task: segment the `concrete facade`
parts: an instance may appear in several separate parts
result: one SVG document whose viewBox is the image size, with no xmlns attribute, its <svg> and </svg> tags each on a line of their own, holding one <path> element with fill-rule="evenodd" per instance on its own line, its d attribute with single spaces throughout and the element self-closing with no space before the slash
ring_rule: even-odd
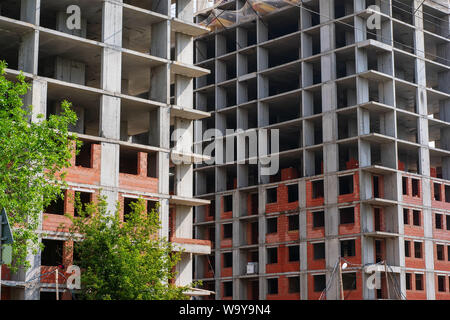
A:
<svg viewBox="0 0 450 320">
<path fill-rule="evenodd" d="M 249 134 L 267 129 L 278 129 L 280 137 L 278 156 L 280 169 L 277 175 L 262 175 L 262 164 L 252 164 L 247 154 L 243 159 L 233 157 L 235 146 L 218 141 L 214 143 L 216 164 L 195 165 L 195 195 L 211 201 L 211 205 L 195 208 L 195 236 L 213 241 L 213 254 L 195 258 L 195 278 L 203 281 L 208 289 L 216 292 L 217 299 L 450 299 L 450 162 L 448 108 L 450 104 L 449 76 L 450 72 L 449 9 L 447 1 L 391 0 L 305 0 L 269 13 L 256 13 L 251 17 L 240 17 L 197 38 L 195 44 L 197 66 L 212 70 L 211 74 L 196 79 L 195 108 L 213 114 L 195 123 L 195 147 L 198 152 L 209 147 L 211 140 L 203 136 L 205 129 L 218 129 L 227 138 L 235 140 L 236 150 L 249 150 L 252 142 L 235 134 L 226 133 L 226 129 L 243 129 Z M 216 6 L 216 18 L 223 10 L 238 11 L 248 3 L 243 0 L 230 0 Z M 371 289 L 368 283 L 372 266 L 377 270 L 381 281 L 379 289 Z M 369 29 L 368 24 L 373 17 L 373 5 L 380 7 L 379 28 Z M 341 296 L 338 266 L 344 262 L 348 265 L 342 272 L 344 297 Z M 196 18 L 199 23 L 211 14 L 205 10 Z"/>
<path fill-rule="evenodd" d="M 55 274 L 43 275 L 54 270 L 57 265 L 69 266 L 72 262 L 71 244 L 67 239 L 67 230 L 58 229 L 60 223 L 68 223 L 64 213 L 76 214 L 69 196 L 78 193 L 85 203 L 95 199 L 101 194 L 107 198 L 109 209 L 114 212 L 117 201 L 121 204 L 121 214 L 125 220 L 130 203 L 141 197 L 145 199 L 149 210 L 158 202 L 162 225 L 161 236 L 168 238 L 184 251 L 178 267 L 177 285 L 186 285 L 192 282 L 192 261 L 194 255 L 211 253 L 210 242 L 206 240 L 195 240 L 192 233 L 193 207 L 210 203 L 193 197 L 193 162 L 200 157 L 193 152 L 193 121 L 209 116 L 208 112 L 195 111 L 193 101 L 193 78 L 209 74 L 208 70 L 193 65 L 193 39 L 209 30 L 193 23 L 193 2 L 189 0 L 166 1 L 136 0 L 31 0 L 11 1 L 7 0 L 0 3 L 0 58 L 8 62 L 7 76 L 13 79 L 20 69 L 33 87 L 24 102 L 34 105 L 33 120 L 40 113 L 48 116 L 59 112 L 59 105 L 64 98 L 71 101 L 79 119 L 71 131 L 76 132 L 84 144 L 79 155 L 73 158 L 67 176 L 68 188 L 65 199 L 44 210 L 41 229 L 47 249 L 37 255 L 30 255 L 31 269 L 26 272 L 12 275 L 4 269 L 2 285 L 2 299 L 43 299 L 55 296 Z M 80 28 L 71 28 L 69 22 L 75 12 L 66 10 L 75 3 L 81 11 Z M 65 290 L 64 278 L 60 277 L 59 285 L 62 298 L 70 298 L 70 293 Z M 173 160 L 174 156 L 183 158 L 182 164 Z M 174 130 L 178 135 L 170 141 Z"/>
</svg>

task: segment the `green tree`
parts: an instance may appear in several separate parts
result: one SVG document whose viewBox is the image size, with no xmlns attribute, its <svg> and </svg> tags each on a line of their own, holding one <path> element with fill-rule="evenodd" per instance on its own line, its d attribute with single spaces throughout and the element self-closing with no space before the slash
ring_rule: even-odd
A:
<svg viewBox="0 0 450 320">
<path fill-rule="evenodd" d="M 0 206 L 6 209 L 11 224 L 14 228 L 13 262 L 10 267 L 15 272 L 19 266 L 29 267 L 26 257 L 29 248 L 34 254 L 39 248 L 38 235 L 36 231 L 39 225 L 41 211 L 58 197 L 62 196 L 61 187 L 65 186 L 63 169 L 69 167 L 76 136 L 70 133 L 68 129 L 70 124 L 75 124 L 77 119 L 75 112 L 70 109 L 70 105 L 66 100 L 62 104 L 62 112 L 58 115 L 50 115 L 47 120 L 43 115 L 39 115 L 36 122 L 31 122 L 32 106 L 23 106 L 23 97 L 28 91 L 30 87 L 22 73 L 18 75 L 16 81 L 10 81 L 5 76 L 6 62 L 0 60 Z"/>
<path fill-rule="evenodd" d="M 81 298 L 89 300 L 157 300 L 188 299 L 184 293 L 189 287 L 178 287 L 170 281 L 175 278 L 174 268 L 180 257 L 180 253 L 174 252 L 172 244 L 165 239 L 158 236 L 158 232 L 161 228 L 158 210 L 153 209 L 148 214 L 145 208 L 145 202 L 142 198 L 131 204 L 131 212 L 124 223 L 120 216 L 120 205 L 117 204 L 115 213 L 108 212 L 105 198 L 100 196 L 97 202 L 82 206 L 78 197 L 75 201 L 75 206 L 80 214 L 80 217 L 69 217 L 73 223 L 70 229 L 71 237 L 74 242 L 75 264 L 81 268 Z"/>
</svg>

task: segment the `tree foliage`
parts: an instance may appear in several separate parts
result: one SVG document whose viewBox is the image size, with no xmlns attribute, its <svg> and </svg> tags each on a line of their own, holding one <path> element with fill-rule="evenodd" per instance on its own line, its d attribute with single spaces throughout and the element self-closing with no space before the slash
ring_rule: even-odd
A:
<svg viewBox="0 0 450 320">
<path fill-rule="evenodd" d="M 153 209 L 148 214 L 145 208 L 145 202 L 142 198 L 131 204 L 131 212 L 127 217 L 126 222 L 123 222 L 120 216 L 120 207 L 118 203 L 115 214 L 107 211 L 107 204 L 104 197 L 100 196 L 97 202 L 82 206 L 79 199 L 75 199 L 75 206 L 80 213 L 80 217 L 69 217 L 72 221 L 70 232 L 74 241 L 74 252 L 76 252 L 74 263 L 81 268 L 81 298 L 89 300 L 157 300 L 186 299 L 187 295 L 182 294 L 188 287 L 178 287 L 168 281 L 175 278 L 174 268 L 181 255 L 174 252 L 172 244 L 165 239 L 158 236 L 160 225 L 158 210 Z"/>
<path fill-rule="evenodd" d="M 28 267 L 30 263 L 26 262 L 27 249 L 32 249 L 34 254 L 38 248 L 38 235 L 36 231 L 40 222 L 40 214 L 42 210 L 58 197 L 62 196 L 61 187 L 65 186 L 63 170 L 70 166 L 70 161 L 77 137 L 69 132 L 69 125 L 76 123 L 77 118 L 75 112 L 71 110 L 69 102 L 63 101 L 60 115 L 50 115 L 47 119 L 42 115 L 37 115 L 37 122 L 31 122 L 32 106 L 23 106 L 23 99 L 30 87 L 22 73 L 17 76 L 16 81 L 7 80 L 5 71 L 7 64 L 0 60 L 0 206 L 6 209 L 10 222 L 14 229 L 13 262 L 11 267 L 14 272 L 19 266 Z"/>
</svg>

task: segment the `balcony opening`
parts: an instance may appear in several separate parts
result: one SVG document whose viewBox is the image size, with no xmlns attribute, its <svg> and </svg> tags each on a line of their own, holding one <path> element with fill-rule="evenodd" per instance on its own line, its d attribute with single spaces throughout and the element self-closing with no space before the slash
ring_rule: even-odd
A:
<svg viewBox="0 0 450 320">
<path fill-rule="evenodd" d="M 225 268 L 231 268 L 233 264 L 232 253 L 232 252 L 225 252 L 227 253 L 223 253 L 223 261 L 224 259 L 223 266 Z"/>
<path fill-rule="evenodd" d="M 421 212 L 417 210 L 413 210 L 413 225 L 416 226 L 421 226 Z"/>
<path fill-rule="evenodd" d="M 158 205 L 159 202 L 157 201 L 151 200 L 147 200 L 147 214 L 151 213 L 153 210 L 157 211 Z"/>
<path fill-rule="evenodd" d="M 290 10 L 288 11 L 280 11 L 279 13 L 275 12 L 271 15 L 265 18 L 268 31 L 268 38 L 269 40 L 273 39 L 295 32 L 299 30 L 299 10 Z"/>
<path fill-rule="evenodd" d="M 409 223 L 409 210 L 404 208 L 403 211 L 403 223 L 406 225 L 410 224 Z"/>
<path fill-rule="evenodd" d="M 251 244 L 258 244 L 258 237 L 259 233 L 258 222 L 252 222 L 251 225 Z M 257 262 L 258 260 L 254 261 Z"/>
<path fill-rule="evenodd" d="M 122 173 L 136 175 L 138 174 L 138 152 L 133 150 L 120 149 L 119 168 L 119 172 Z"/>
<path fill-rule="evenodd" d="M 51 214 L 60 215 L 64 215 L 65 206 L 64 203 L 64 196 L 60 197 L 59 197 L 53 201 L 44 209 L 44 213 Z"/>
<path fill-rule="evenodd" d="M 406 290 L 410 290 L 412 289 L 411 280 L 411 273 L 405 273 L 405 274 Z"/>
<path fill-rule="evenodd" d="M 276 233 L 277 233 L 277 219 L 276 217 L 274 218 L 268 218 L 267 221 L 267 234 Z"/>
<path fill-rule="evenodd" d="M 288 277 L 288 293 L 299 293 L 300 291 L 300 277 L 296 276 L 292 277 Z"/>
<path fill-rule="evenodd" d="M 383 241 L 378 239 L 376 239 L 375 242 L 375 262 L 378 263 L 384 260 L 383 257 L 382 246 L 383 248 Z"/>
<path fill-rule="evenodd" d="M 435 228 L 437 229 L 441 229 L 443 228 L 442 223 L 442 214 L 435 213 Z"/>
<path fill-rule="evenodd" d="M 325 274 L 320 274 L 322 275 L 315 275 L 313 276 L 314 286 L 314 291 L 317 292 L 322 292 L 326 287 L 326 278 Z"/>
<path fill-rule="evenodd" d="M 438 279 L 438 291 L 441 292 L 446 292 L 446 283 L 445 278 L 447 277 L 443 276 L 439 276 L 437 277 Z"/>
<path fill-rule="evenodd" d="M 320 228 L 324 227 L 325 221 L 324 215 L 324 211 L 317 211 L 312 213 L 313 219 L 313 228 Z"/>
<path fill-rule="evenodd" d="M 408 178 L 406 177 L 402 177 L 402 193 L 403 195 L 407 195 L 408 194 L 407 190 Z"/>
<path fill-rule="evenodd" d="M 2 3 L 0 10 L 0 15 L 6 17 L 17 20 L 21 20 L 21 4 L 25 2 L 22 1 L 12 0 L 3 0 Z"/>
<path fill-rule="evenodd" d="M 231 281 L 225 281 L 227 282 L 223 282 L 223 289 L 224 291 L 223 296 L 226 297 L 232 297 L 233 295 L 233 282 Z"/>
<path fill-rule="evenodd" d="M 251 194 L 251 212 L 249 213 L 253 214 L 251 215 L 258 214 L 258 205 L 259 201 L 258 197 L 258 193 L 253 193 L 255 194 Z"/>
<path fill-rule="evenodd" d="M 274 264 L 278 263 L 278 251 L 277 247 L 273 247 L 275 248 L 267 248 L 267 264 Z"/>
<path fill-rule="evenodd" d="M 340 224 L 353 224 L 355 221 L 354 207 L 346 207 L 348 208 L 343 208 L 339 209 L 340 219 Z"/>
<path fill-rule="evenodd" d="M 353 180 L 353 175 L 346 175 L 348 176 L 344 176 L 338 177 L 339 183 L 339 195 L 350 194 L 352 194 L 354 191 Z"/>
<path fill-rule="evenodd" d="M 433 189 L 434 193 L 434 200 L 437 201 L 441 201 L 441 192 L 440 194 L 441 188 L 441 184 L 437 183 L 433 183 L 434 191 Z"/>
<path fill-rule="evenodd" d="M 392 17 L 402 21 L 408 24 L 413 25 L 413 11 L 412 2 L 408 0 L 398 1 L 400 0 L 393 0 L 392 3 Z"/>
<path fill-rule="evenodd" d="M 92 193 L 86 192 L 75 191 L 75 199 L 79 199 L 81 207 L 79 208 L 76 206 L 75 205 L 74 211 L 74 215 L 75 217 L 79 217 L 81 212 L 79 211 L 81 208 L 82 212 L 85 212 L 86 214 L 86 206 L 92 202 Z"/>
<path fill-rule="evenodd" d="M 374 175 L 373 178 L 373 194 L 374 198 L 378 198 L 380 197 L 379 186 L 379 176 Z"/>
<path fill-rule="evenodd" d="M 274 278 L 270 279 L 267 279 L 268 293 L 269 294 L 278 294 L 278 278 Z"/>
<path fill-rule="evenodd" d="M 288 202 L 290 203 L 298 201 L 298 184 L 294 184 L 292 185 L 288 185 Z"/>
<path fill-rule="evenodd" d="M 412 180 L 412 196 L 415 197 L 420 197 L 419 190 L 419 181 L 420 183 L 419 179 L 415 179 L 414 178 L 410 179 Z"/>
<path fill-rule="evenodd" d="M 224 212 L 229 212 L 233 210 L 233 196 L 231 195 L 227 195 L 223 197 L 224 205 Z"/>
<path fill-rule="evenodd" d="M 133 210 L 131 204 L 137 203 L 138 201 L 138 199 L 130 198 L 124 198 L 124 206 L 123 221 L 126 222 L 130 219 L 130 216 Z"/>
<path fill-rule="evenodd" d="M 316 180 L 312 182 L 313 199 L 321 198 L 324 197 L 324 181 L 322 180 Z"/>
<path fill-rule="evenodd" d="M 416 242 L 415 240 L 414 245 L 414 257 L 416 258 L 420 258 L 418 259 L 422 258 L 422 243 L 420 242 Z"/>
<path fill-rule="evenodd" d="M 147 177 L 156 178 L 158 177 L 157 170 L 157 158 L 158 158 L 156 153 L 148 153 L 147 156 Z"/>
<path fill-rule="evenodd" d="M 271 188 L 266 190 L 267 198 L 266 204 L 275 203 L 277 202 L 277 188 Z"/>
<path fill-rule="evenodd" d="M 320 242 L 322 243 L 314 243 L 313 246 L 313 254 L 314 260 L 318 260 L 325 259 L 325 242 Z"/>
<path fill-rule="evenodd" d="M 420 291 L 424 289 L 423 282 L 423 274 L 415 274 L 415 282 L 416 290 L 419 290 Z"/>
<path fill-rule="evenodd" d="M 92 143 L 86 142 L 83 141 L 83 143 L 79 150 L 79 152 L 75 159 L 75 165 L 87 168 L 92 168 Z"/>
<path fill-rule="evenodd" d="M 356 290 L 356 283 L 357 279 L 355 271 L 350 273 L 344 273 L 342 274 L 343 290 Z"/>
<path fill-rule="evenodd" d="M 375 231 L 382 231 L 382 220 L 380 208 L 374 208 L 374 214 L 375 226 Z"/>
<path fill-rule="evenodd" d="M 437 260 L 439 260 L 443 261 L 444 259 L 444 245 L 441 245 L 437 244 L 436 246 Z"/>
<path fill-rule="evenodd" d="M 299 246 L 297 245 L 293 246 L 289 246 L 288 248 L 289 252 L 289 262 L 298 262 L 299 260 Z"/>
<path fill-rule="evenodd" d="M 450 203 L 450 185 L 445 185 L 445 202 Z"/>
<path fill-rule="evenodd" d="M 228 239 L 232 238 L 233 229 L 232 227 L 232 223 L 227 223 L 229 224 L 223 224 L 223 239 Z"/>
<path fill-rule="evenodd" d="M 214 227 L 210 227 L 209 229 L 208 227 L 208 237 L 209 239 L 212 243 L 212 248 L 216 247 L 215 246 L 215 229 Z"/>
<path fill-rule="evenodd" d="M 64 241 L 58 240 L 43 239 L 41 244 L 45 245 L 41 255 L 41 265 L 46 266 L 57 266 L 63 264 L 63 253 Z"/>
<path fill-rule="evenodd" d="M 341 257 L 351 257 L 355 256 L 355 240 L 353 239 L 351 240 L 344 240 L 340 241 L 341 247 Z"/>
<path fill-rule="evenodd" d="M 298 215 L 291 215 L 289 216 L 288 217 L 288 231 L 295 231 L 299 230 L 299 219 Z"/>
<path fill-rule="evenodd" d="M 405 257 L 411 257 L 411 242 L 407 240 L 404 241 Z"/>
</svg>

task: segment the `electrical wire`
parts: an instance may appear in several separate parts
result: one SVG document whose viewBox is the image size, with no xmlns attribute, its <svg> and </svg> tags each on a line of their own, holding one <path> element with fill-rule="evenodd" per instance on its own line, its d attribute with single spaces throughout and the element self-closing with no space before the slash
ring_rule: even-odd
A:
<svg viewBox="0 0 450 320">
<path fill-rule="evenodd" d="M 383 37 L 383 36 L 379 35 L 379 38 L 390 42 L 399 44 L 403 46 L 422 53 L 427 54 L 434 57 L 439 58 L 445 61 L 450 63 L 450 60 L 440 56 L 431 54 L 425 51 L 420 50 L 411 46 L 407 45 L 393 39 Z M 310 12 L 326 18 L 331 20 L 335 20 L 334 19 L 326 15 L 320 13 L 311 9 L 295 4 L 289 3 L 293 6 L 295 6 L 303 9 Z M 373 35 L 378 36 L 377 33 L 366 30 L 361 29 L 348 23 L 341 21 L 335 21 L 335 23 L 339 23 L 350 27 L 355 29 L 356 30 L 366 32 Z M 392 16 L 389 15 L 389 16 L 392 20 Z M 419 57 L 417 58 L 421 59 L 423 58 Z"/>
<path fill-rule="evenodd" d="M 432 22 L 432 21 L 424 19 L 424 18 L 415 14 L 417 11 L 414 12 L 414 15 L 412 12 L 402 8 L 393 4 L 395 2 L 391 2 L 393 3 L 391 4 L 393 8 L 396 8 L 409 14 L 419 19 L 427 21 L 434 24 L 435 25 L 439 25 L 437 24 Z M 421 12 L 438 20 L 445 22 L 447 22 L 447 21 L 443 19 L 431 14 L 426 12 Z M 412 9 L 412 7 L 410 6 L 397 1 L 396 2 L 396 3 L 404 5 L 404 6 L 409 8 Z M 382 2 L 389 4 L 389 2 L 385 0 L 379 0 Z M 420 7 L 421 6 L 417 7 L 420 8 Z"/>
<path fill-rule="evenodd" d="M 323 300 L 323 297 L 326 297 L 326 295 L 328 291 L 329 290 L 333 279 L 336 273 L 337 269 L 338 266 L 340 262 L 340 258 L 339 258 L 334 267 L 332 273 L 328 282 L 328 283 L 323 291 L 322 290 L 320 297 L 319 295 L 319 300 Z"/>
<path fill-rule="evenodd" d="M 422 0 L 422 1 L 418 7 L 416 9 L 413 14 L 414 16 L 415 14 L 420 8 L 423 4 L 424 4 L 425 0 Z"/>
</svg>

